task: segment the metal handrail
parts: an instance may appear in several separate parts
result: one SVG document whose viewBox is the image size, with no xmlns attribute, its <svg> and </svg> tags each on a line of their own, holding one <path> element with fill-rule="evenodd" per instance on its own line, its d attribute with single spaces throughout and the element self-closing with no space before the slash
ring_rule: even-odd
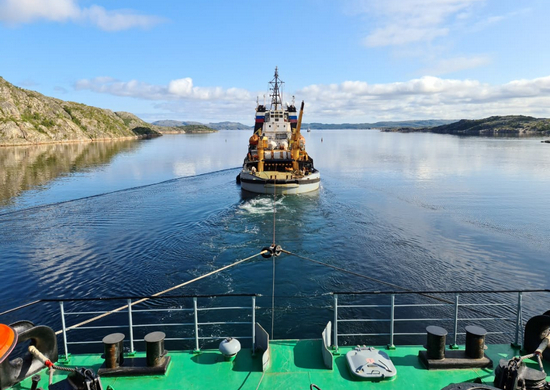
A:
<svg viewBox="0 0 550 390">
<path fill-rule="evenodd" d="M 255 324 L 256 298 L 259 294 L 221 294 L 219 295 L 187 295 L 152 297 L 149 298 L 154 299 L 187 298 L 193 298 L 193 307 L 189 308 L 161 309 L 157 308 L 134 310 L 132 308 L 132 299 L 139 300 L 145 298 L 141 296 L 129 298 L 125 297 L 93 298 L 62 299 L 56 300 L 44 300 L 50 302 L 59 302 L 62 326 L 62 333 L 65 356 L 69 356 L 68 345 L 73 345 L 98 344 L 102 342 L 95 340 L 73 341 L 68 341 L 67 335 L 70 330 L 119 329 L 128 329 L 130 338 L 130 353 L 135 353 L 135 342 L 145 341 L 142 339 L 134 339 L 133 332 L 135 328 L 140 328 L 164 326 L 193 326 L 193 337 L 186 337 L 166 338 L 166 340 L 175 341 L 195 341 L 195 351 L 200 351 L 200 340 L 212 340 L 224 338 L 221 336 L 200 336 L 200 328 L 205 326 L 218 325 L 249 325 L 252 329 L 252 336 L 239 336 L 240 339 L 252 339 L 252 348 L 254 351 L 255 345 Z M 119 313 L 127 313 L 128 317 L 128 325 L 122 325 L 83 326 L 72 328 L 66 325 L 66 317 L 72 315 L 88 315 L 109 313 L 109 310 L 101 311 L 84 311 L 68 312 L 65 310 L 64 303 L 69 302 L 90 302 L 122 300 L 126 298 L 127 304 L 127 310 L 118 312 Z M 133 320 L 133 313 L 158 312 L 183 311 L 193 312 L 194 321 L 189 323 L 148 323 L 136 324 Z M 252 321 L 219 321 L 203 322 L 199 321 L 199 312 L 212 311 L 216 312 L 220 310 L 250 310 L 252 313 Z M 249 306 L 232 306 L 198 307 L 198 298 L 217 298 L 219 297 L 248 297 L 252 298 L 252 304 Z"/>
<path fill-rule="evenodd" d="M 401 333 L 394 332 L 396 323 L 427 321 L 453 321 L 453 345 L 456 345 L 457 335 L 464 334 L 458 332 L 458 322 L 466 321 L 514 320 L 514 318 L 503 317 L 460 318 L 458 314 L 460 308 L 475 311 L 477 306 L 506 306 L 513 307 L 513 304 L 501 303 L 463 303 L 459 302 L 460 295 L 477 294 L 498 294 L 513 293 L 517 294 L 517 300 L 515 313 L 515 345 L 519 345 L 523 318 L 523 293 L 549 293 L 550 289 L 532 289 L 528 290 L 491 290 L 411 291 L 366 291 L 338 292 L 328 293 L 333 295 L 334 323 L 333 327 L 334 335 L 334 346 L 338 348 L 338 336 L 389 336 L 389 346 L 394 347 L 394 336 L 417 335 L 423 335 L 415 332 Z M 255 303 L 256 298 L 260 294 L 220 294 L 218 295 L 188 295 L 116 297 L 43 299 L 29 303 L 1 313 L 0 316 L 9 313 L 43 302 L 58 302 L 60 307 L 63 339 L 66 355 L 68 355 L 67 345 L 79 342 L 67 342 L 67 334 L 69 330 L 84 329 L 98 329 L 102 327 L 67 327 L 65 323 L 66 316 L 102 313 L 109 313 L 109 311 L 69 312 L 65 313 L 63 303 L 67 302 L 110 301 L 125 299 L 130 302 L 146 298 L 151 300 L 158 299 L 191 298 L 195 299 L 221 297 L 251 297 L 253 302 L 252 307 L 241 306 L 202 308 L 157 308 L 134 310 L 130 303 L 128 310 L 119 312 L 128 314 L 128 318 L 132 352 L 134 342 L 132 332 L 134 328 L 140 328 L 150 326 L 195 326 L 195 338 L 178 338 L 165 340 L 195 340 L 196 349 L 200 348 L 199 326 L 212 325 L 208 323 L 198 323 L 198 312 L 210 310 L 252 310 L 252 340 L 254 344 Z M 339 318 L 338 309 L 351 309 L 379 308 L 390 309 L 389 318 L 365 318 L 363 322 L 384 322 L 390 324 L 388 332 L 380 333 L 338 333 L 338 322 L 361 322 L 361 319 L 353 319 Z M 196 318 L 192 323 L 184 324 L 132 324 L 133 313 L 152 312 L 162 312 L 168 312 L 193 311 Z M 406 308 L 423 308 L 454 307 L 454 315 L 449 318 L 395 318 L 395 309 Z M 338 305 L 338 295 L 367 295 L 390 296 L 392 301 L 388 304 L 372 305 Z M 437 303 L 425 303 L 395 304 L 395 298 L 404 295 L 419 295 L 441 301 Z M 432 296 L 436 294 L 454 294 L 454 301 Z M 488 334 L 503 334 L 503 332 L 488 332 Z"/>
<path fill-rule="evenodd" d="M 518 347 L 522 325 L 522 314 L 523 308 L 522 299 L 523 293 L 549 293 L 550 289 L 536 289 L 532 290 L 498 290 L 490 291 L 486 290 L 454 291 L 371 291 L 349 292 L 333 292 L 333 301 L 334 319 L 333 332 L 334 348 L 338 351 L 338 337 L 365 336 L 389 336 L 388 348 L 395 348 L 394 341 L 394 336 L 418 336 L 426 334 L 413 332 L 401 333 L 395 333 L 395 323 L 427 321 L 453 321 L 453 339 L 452 348 L 457 346 L 457 336 L 466 334 L 458 332 L 458 321 L 487 321 L 500 320 L 515 321 L 515 329 L 514 344 Z M 484 303 L 459 303 L 459 296 L 470 294 L 505 294 L 515 293 L 518 297 L 514 318 L 500 316 L 490 317 L 459 317 L 459 307 L 473 309 L 480 306 L 495 306 L 514 307 L 513 304 L 488 302 Z M 395 308 L 414 307 L 417 308 L 454 307 L 454 315 L 450 318 L 395 318 Z M 338 333 L 338 323 L 356 323 L 358 322 L 382 322 L 389 323 L 389 331 L 374 333 Z M 390 304 L 360 304 L 354 305 L 348 304 L 342 305 L 338 304 L 340 296 L 352 296 L 355 295 L 389 295 L 391 299 Z M 339 309 L 363 309 L 366 308 L 381 308 L 390 309 L 389 317 L 381 318 L 349 318 L 339 315 Z M 395 305 L 396 296 L 418 295 L 445 302 L 435 304 L 425 303 L 403 304 Z M 444 300 L 434 294 L 454 294 L 454 301 Z M 504 332 L 487 332 L 487 334 L 507 334 Z"/>
<path fill-rule="evenodd" d="M 399 295 L 407 295 L 430 294 L 461 294 L 480 293 L 484 294 L 503 293 L 538 293 L 545 292 L 550 293 L 550 289 L 527 289 L 525 290 L 436 290 L 414 291 L 407 290 L 405 291 L 400 290 L 396 291 L 361 291 L 331 292 L 332 295 L 336 294 L 341 295 L 386 295 L 390 294 Z"/>
</svg>

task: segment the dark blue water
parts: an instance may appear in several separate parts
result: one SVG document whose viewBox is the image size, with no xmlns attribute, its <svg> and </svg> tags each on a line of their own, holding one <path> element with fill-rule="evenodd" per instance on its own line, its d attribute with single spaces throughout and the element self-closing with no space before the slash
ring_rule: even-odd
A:
<svg viewBox="0 0 550 390">
<path fill-rule="evenodd" d="M 550 209 L 547 202 L 550 191 L 550 147 L 536 139 L 465 138 L 432 134 L 401 134 L 372 131 L 314 131 L 307 133 L 308 149 L 323 177 L 320 191 L 296 196 L 244 196 L 234 180 L 246 149 L 248 132 L 227 132 L 198 136 L 173 135 L 134 144 L 104 159 L 95 161 L 82 170 L 64 171 L 59 176 L 10 198 L 0 210 L 0 311 L 43 297 L 98 297 L 152 294 L 256 253 L 273 242 L 273 212 L 275 208 L 275 241 L 288 251 L 412 290 L 473 290 L 550 288 Z M 332 314 L 328 291 L 393 290 L 388 285 L 317 265 L 300 258 L 283 254 L 276 260 L 276 337 L 316 337 Z M 178 290 L 175 294 L 261 293 L 259 319 L 267 330 L 270 326 L 272 260 L 256 259 Z M 33 310 L 34 321 L 60 327 L 55 306 Z M 535 314 L 548 309 L 540 302 L 529 307 Z M 0 320 L 7 322 L 17 319 L 15 312 Z"/>
</svg>

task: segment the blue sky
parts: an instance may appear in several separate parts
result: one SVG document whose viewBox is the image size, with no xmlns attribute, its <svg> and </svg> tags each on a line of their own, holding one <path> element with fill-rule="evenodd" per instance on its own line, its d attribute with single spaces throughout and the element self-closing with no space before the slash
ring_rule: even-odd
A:
<svg viewBox="0 0 550 390">
<path fill-rule="evenodd" d="M 256 97 L 262 101 L 276 65 L 285 83 L 284 100 L 290 102 L 292 94 L 306 102 L 305 122 L 352 123 L 385 120 L 482 118 L 492 115 L 522 114 L 550 118 L 550 0 L 302 0 L 269 2 L 255 1 L 200 1 L 0 0 L 0 75 L 13 84 L 51 96 L 118 111 L 129 111 L 148 121 L 170 119 L 212 122 L 228 120 L 252 124 Z"/>
</svg>

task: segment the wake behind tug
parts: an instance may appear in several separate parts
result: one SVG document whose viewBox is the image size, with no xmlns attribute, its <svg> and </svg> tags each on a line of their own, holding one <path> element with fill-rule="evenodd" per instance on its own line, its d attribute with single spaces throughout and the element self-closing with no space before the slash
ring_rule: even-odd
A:
<svg viewBox="0 0 550 390">
<path fill-rule="evenodd" d="M 256 193 L 298 194 L 318 190 L 320 183 L 320 172 L 314 168 L 313 160 L 307 153 L 305 147 L 305 140 L 300 131 L 304 106 L 304 101 L 301 105 L 299 118 L 294 103 L 283 106 L 282 101 L 280 87 L 283 83 L 278 76 L 278 71 L 276 67 L 274 78 L 271 82 L 271 106 L 268 111 L 264 105 L 257 104 L 254 132 L 249 140 L 248 153 L 244 160 L 242 172 L 237 176 L 237 182 L 241 184 L 243 190 Z"/>
</svg>

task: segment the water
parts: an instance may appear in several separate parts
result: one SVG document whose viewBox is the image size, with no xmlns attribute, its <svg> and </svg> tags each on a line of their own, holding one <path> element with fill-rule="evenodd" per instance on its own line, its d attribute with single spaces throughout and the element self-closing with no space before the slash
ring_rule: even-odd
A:
<svg viewBox="0 0 550 390">
<path fill-rule="evenodd" d="M 276 240 L 285 250 L 409 289 L 424 290 L 472 290 L 549 288 L 550 274 L 550 209 L 546 203 L 550 189 L 550 149 L 538 139 L 459 137 L 446 135 L 382 133 L 377 131 L 314 131 L 305 134 L 309 151 L 322 175 L 321 190 L 310 194 L 280 197 L 244 195 L 234 181 L 246 151 L 248 132 L 228 131 L 205 135 L 172 135 L 145 141 L 81 145 L 55 145 L 21 148 L 0 148 L 3 171 L 0 216 L 0 276 L 0 311 L 43 297 L 97 297 L 152 294 L 256 253 L 273 242 L 273 210 L 276 209 Z M 395 290 L 388 285 L 320 266 L 295 256 L 281 255 L 276 262 L 275 337 L 317 337 L 325 323 L 331 319 L 330 298 L 325 293 L 334 291 Z M 271 325 L 272 262 L 259 258 L 176 291 L 181 294 L 261 293 L 259 320 L 268 331 Z M 29 313 L 33 320 L 59 328 L 58 308 L 51 306 Z M 533 314 L 541 314 L 546 309 L 543 304 L 526 308 Z M 7 322 L 20 318 L 15 312 L 0 319 Z"/>
</svg>

